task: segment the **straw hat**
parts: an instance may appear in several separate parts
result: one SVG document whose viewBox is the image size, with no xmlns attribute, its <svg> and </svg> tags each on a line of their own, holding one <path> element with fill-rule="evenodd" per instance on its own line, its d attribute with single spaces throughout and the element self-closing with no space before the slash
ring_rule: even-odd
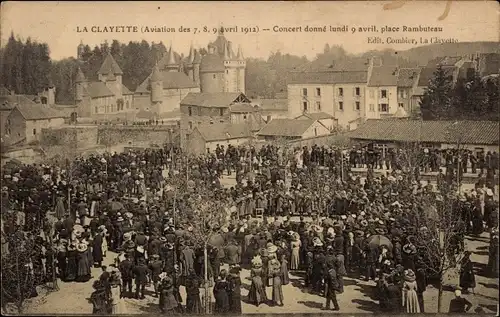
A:
<svg viewBox="0 0 500 317">
<path fill-rule="evenodd" d="M 323 242 L 317 237 L 316 236 L 313 240 L 313 246 L 317 246 L 319 247 L 323 246 Z"/>
<path fill-rule="evenodd" d="M 262 261 L 261 257 L 257 255 L 257 256 L 252 259 L 251 262 L 252 266 L 256 267 L 257 268 L 262 267 L 263 264 Z"/>
<path fill-rule="evenodd" d="M 313 230 L 318 233 L 319 233 L 323 232 L 323 228 L 321 226 L 317 225 L 312 225 L 311 228 Z"/>
<path fill-rule="evenodd" d="M 128 212 L 124 214 L 126 215 L 125 216 L 129 219 L 133 218 L 133 213 L 129 212 Z"/>
<path fill-rule="evenodd" d="M 76 246 L 76 250 L 79 252 L 83 252 L 87 251 L 88 247 L 86 243 L 78 243 Z"/>
<path fill-rule="evenodd" d="M 124 218 L 120 216 L 117 218 L 118 223 L 119 222 L 125 221 L 124 220 Z"/>
<path fill-rule="evenodd" d="M 415 273 L 410 269 L 404 271 L 404 277 L 405 281 L 410 282 L 414 282 L 416 278 Z"/>
<path fill-rule="evenodd" d="M 276 252 L 278 248 L 277 247 L 277 246 L 271 243 L 269 243 L 268 242 L 267 247 L 266 249 L 269 254 L 274 253 Z"/>
<path fill-rule="evenodd" d="M 345 215 L 341 215 L 341 219 L 344 220 L 348 219 L 347 218 L 347 216 Z"/>
<path fill-rule="evenodd" d="M 137 246 L 136 249 L 139 253 L 144 253 L 145 251 L 143 246 Z"/>
<path fill-rule="evenodd" d="M 360 224 L 364 227 L 368 226 L 368 221 L 366 219 L 362 219 L 364 220 L 361 220 Z"/>
<path fill-rule="evenodd" d="M 132 236 L 130 232 L 126 232 L 128 233 L 124 233 L 123 236 L 124 241 L 128 241 L 131 240 Z"/>
</svg>

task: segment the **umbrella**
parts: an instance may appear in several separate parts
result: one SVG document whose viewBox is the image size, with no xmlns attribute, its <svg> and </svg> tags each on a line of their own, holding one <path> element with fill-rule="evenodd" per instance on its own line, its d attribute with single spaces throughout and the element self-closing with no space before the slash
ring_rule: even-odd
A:
<svg viewBox="0 0 500 317">
<path fill-rule="evenodd" d="M 367 240 L 368 244 L 369 247 L 374 248 L 378 248 L 383 245 L 388 247 L 388 248 L 392 250 L 393 246 L 390 240 L 386 237 L 382 235 L 372 235 L 374 236 L 370 236 Z"/>
<path fill-rule="evenodd" d="M 123 209 L 124 209 L 124 207 L 122 203 L 116 201 L 112 201 L 110 204 L 110 207 L 112 211 L 119 211 Z"/>
</svg>

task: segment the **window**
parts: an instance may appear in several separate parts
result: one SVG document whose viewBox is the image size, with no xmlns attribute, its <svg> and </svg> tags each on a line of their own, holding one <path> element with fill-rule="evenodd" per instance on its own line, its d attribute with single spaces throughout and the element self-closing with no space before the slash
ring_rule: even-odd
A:
<svg viewBox="0 0 500 317">
<path fill-rule="evenodd" d="M 399 108 L 404 108 L 404 104 L 402 103 L 398 103 Z"/>
<path fill-rule="evenodd" d="M 221 108 L 219 110 L 219 115 L 222 116 L 224 115 L 224 110 L 225 109 Z"/>
<path fill-rule="evenodd" d="M 360 102 L 356 101 L 355 104 L 355 110 L 360 111 Z"/>
<path fill-rule="evenodd" d="M 32 131 L 33 135 L 36 135 L 37 132 L 36 129 L 32 129 L 34 130 Z"/>
<path fill-rule="evenodd" d="M 188 107 L 188 115 L 191 116 L 192 116 L 192 108 L 190 107 Z"/>
<path fill-rule="evenodd" d="M 193 123 L 191 122 L 189 122 L 189 128 L 192 129 L 193 127 Z"/>
<path fill-rule="evenodd" d="M 387 90 L 383 89 L 385 90 L 381 90 L 381 98 L 387 98 Z"/>
<path fill-rule="evenodd" d="M 317 130 L 317 128 L 314 128 L 315 137 L 316 136 L 318 135 Z"/>
<path fill-rule="evenodd" d="M 355 96 L 360 96 L 360 87 L 355 87 Z"/>
<path fill-rule="evenodd" d="M 342 97 L 343 95 L 343 88 L 338 88 L 338 96 Z"/>
<path fill-rule="evenodd" d="M 339 102 L 339 110 L 343 111 L 343 102 Z"/>
<path fill-rule="evenodd" d="M 316 96 L 321 96 L 321 89 L 320 88 L 316 88 Z"/>
<path fill-rule="evenodd" d="M 380 111 L 383 112 L 389 112 L 389 105 L 384 103 L 385 104 L 380 104 Z"/>
<path fill-rule="evenodd" d="M 319 102 L 316 102 L 316 107 L 318 111 L 321 111 L 321 102 L 317 101 Z"/>
<path fill-rule="evenodd" d="M 308 103 L 307 102 L 303 102 L 303 111 L 307 111 L 308 109 Z"/>
<path fill-rule="evenodd" d="M 370 104 L 369 106 L 369 110 L 370 112 L 374 112 L 375 110 L 374 108 L 374 104 Z"/>
<path fill-rule="evenodd" d="M 303 96 L 307 96 L 307 88 L 303 88 L 302 90 L 302 94 Z"/>
<path fill-rule="evenodd" d="M 245 113 L 243 116 L 243 119 L 247 120 L 245 119 L 247 119 L 247 115 Z"/>
</svg>

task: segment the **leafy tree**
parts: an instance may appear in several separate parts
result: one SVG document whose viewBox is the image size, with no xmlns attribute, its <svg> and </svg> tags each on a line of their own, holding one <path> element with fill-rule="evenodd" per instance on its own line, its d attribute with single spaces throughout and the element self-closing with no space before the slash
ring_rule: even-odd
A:
<svg viewBox="0 0 500 317">
<path fill-rule="evenodd" d="M 433 77 L 430 81 L 420 101 L 420 107 L 423 119 L 428 120 L 446 119 L 447 115 L 450 113 L 451 107 L 451 103 L 452 79 L 441 65 L 438 65 Z"/>
<path fill-rule="evenodd" d="M 486 96 L 486 111 L 489 115 L 489 119 L 498 121 L 500 118 L 499 113 L 500 113 L 499 109 L 500 101 L 500 77 L 495 78 L 497 79 L 492 78 L 488 79 L 485 84 Z"/>
</svg>

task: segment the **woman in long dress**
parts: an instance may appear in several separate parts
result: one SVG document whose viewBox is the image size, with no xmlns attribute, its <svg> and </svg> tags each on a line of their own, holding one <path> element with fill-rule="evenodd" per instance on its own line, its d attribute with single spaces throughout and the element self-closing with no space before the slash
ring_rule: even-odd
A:
<svg viewBox="0 0 500 317">
<path fill-rule="evenodd" d="M 406 313 L 420 313 L 420 308 L 418 300 L 417 291 L 417 286 L 415 273 L 411 269 L 404 271 L 404 279 L 402 297 L 402 303 L 406 310 Z"/>
<path fill-rule="evenodd" d="M 293 241 L 291 243 L 291 253 L 290 268 L 292 271 L 295 270 L 299 270 L 300 264 L 300 254 L 301 242 L 300 237 L 298 233 L 294 233 L 293 237 Z"/>
<path fill-rule="evenodd" d="M 76 246 L 72 243 L 68 246 L 66 256 L 67 257 L 66 262 L 65 271 L 64 278 L 65 276 L 65 281 L 73 281 L 76 279 L 77 271 L 77 259 L 78 253 L 76 250 Z"/>
<path fill-rule="evenodd" d="M 86 243 L 81 242 L 77 246 L 77 262 L 78 260 L 77 268 L 78 268 L 77 272 L 76 281 L 81 282 L 87 282 L 90 278 L 91 274 L 90 269 L 88 258 L 88 247 Z"/>
<path fill-rule="evenodd" d="M 283 285 L 287 285 L 290 283 L 290 279 L 289 275 L 288 266 L 287 256 L 286 254 L 282 254 L 281 257 L 281 273 L 282 283 Z"/>
<path fill-rule="evenodd" d="M 119 270 L 115 267 L 111 267 L 110 283 L 111 289 L 111 298 L 112 314 L 122 314 L 126 313 L 125 309 L 123 306 L 124 302 L 122 301 L 120 297 L 120 293 L 121 275 Z"/>
<path fill-rule="evenodd" d="M 461 262 L 460 271 L 459 284 L 462 289 L 463 294 L 466 294 L 470 291 L 467 289 L 471 288 L 474 289 L 476 285 L 475 277 L 473 269 L 473 264 L 471 260 L 470 259 L 470 253 L 471 252 L 467 251 L 464 253 L 464 257 Z"/>
<path fill-rule="evenodd" d="M 202 309 L 200 297 L 200 292 L 199 288 L 201 284 L 201 282 L 194 271 L 195 270 L 191 270 L 188 276 L 187 275 L 185 289 L 186 287 L 186 314 L 203 314 Z"/>
<path fill-rule="evenodd" d="M 250 272 L 251 281 L 251 285 L 248 297 L 249 302 L 257 306 L 258 306 L 262 303 L 266 303 L 268 300 L 265 287 L 262 278 L 262 261 L 258 255 L 252 261 L 252 268 Z"/>
<path fill-rule="evenodd" d="M 241 300 L 241 285 L 240 270 L 239 266 L 234 268 L 230 269 L 228 280 L 229 288 L 229 310 L 232 315 L 242 315 Z"/>
<path fill-rule="evenodd" d="M 228 283 L 226 279 L 227 275 L 227 272 L 224 268 L 220 273 L 220 279 L 216 281 L 213 290 L 214 295 L 215 299 L 215 305 L 214 314 L 229 314 L 229 287 Z"/>
<path fill-rule="evenodd" d="M 281 265 L 279 261 L 275 258 L 275 253 L 270 253 L 269 267 L 270 277 L 272 277 L 272 300 L 274 305 L 283 306 L 283 300 L 284 300 L 282 288 Z"/>
</svg>

